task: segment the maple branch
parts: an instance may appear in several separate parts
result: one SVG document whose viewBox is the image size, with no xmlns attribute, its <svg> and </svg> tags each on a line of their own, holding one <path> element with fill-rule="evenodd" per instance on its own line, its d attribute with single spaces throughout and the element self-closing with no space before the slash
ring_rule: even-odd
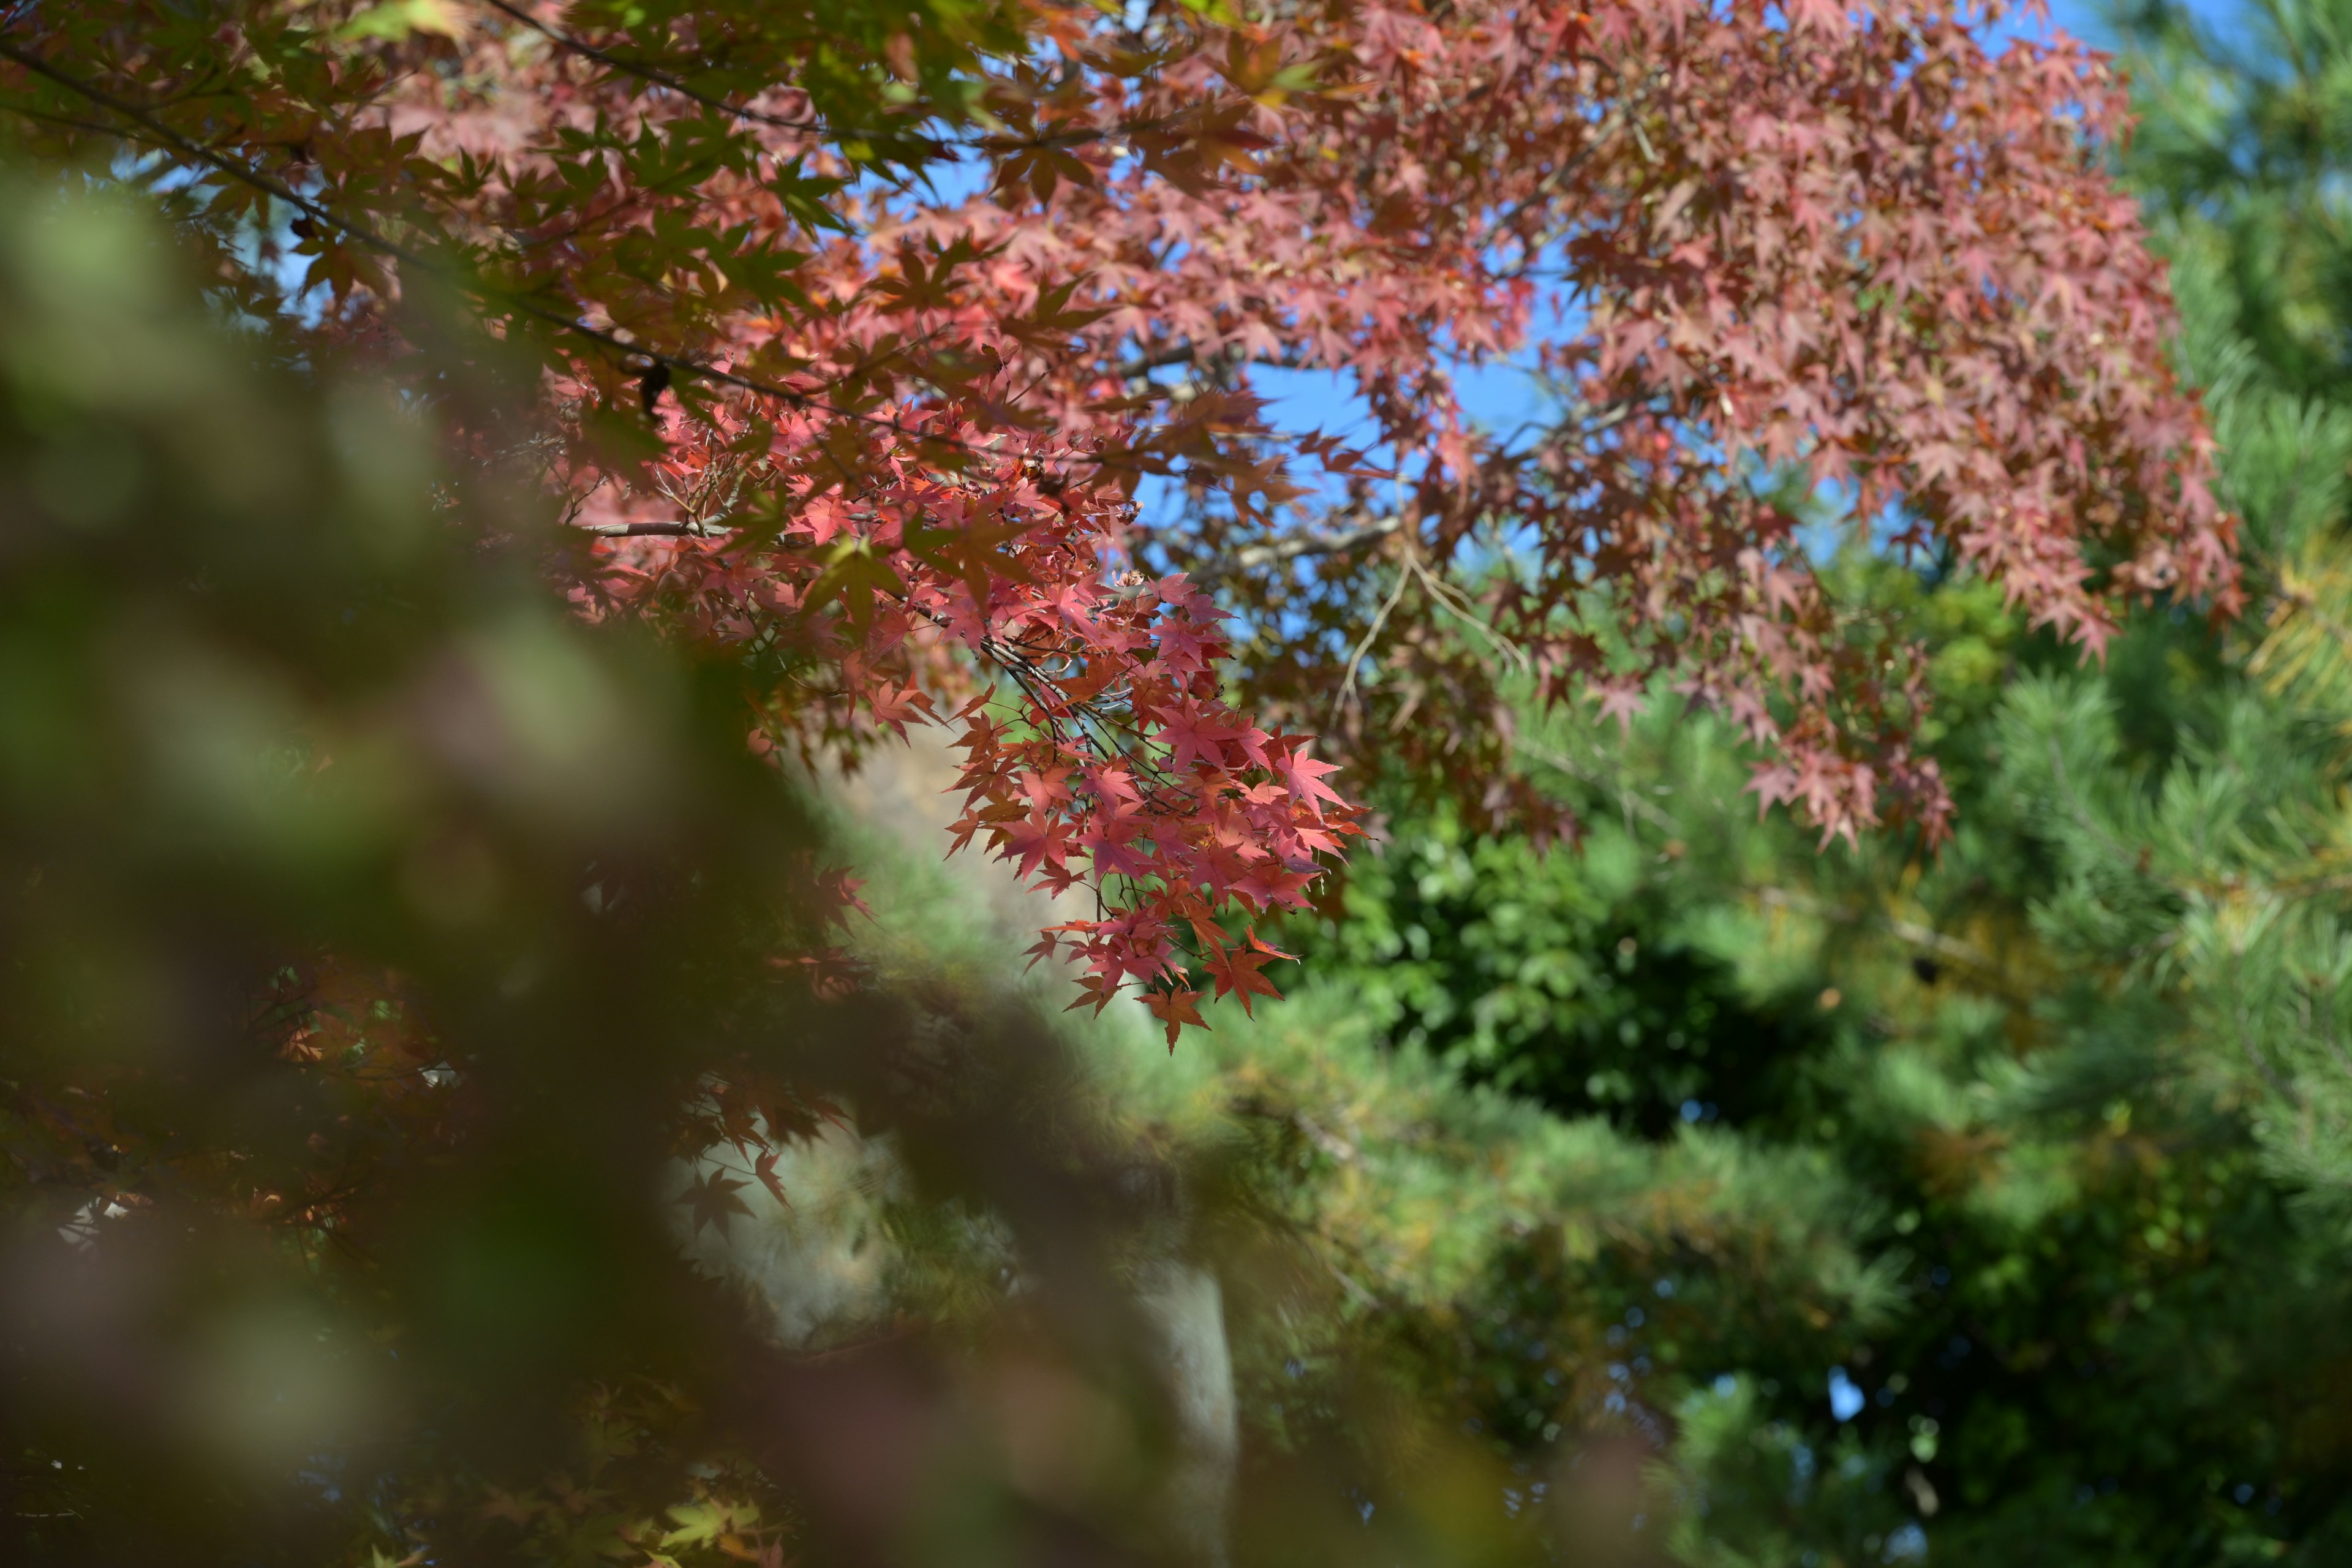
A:
<svg viewBox="0 0 2352 1568">
<path fill-rule="evenodd" d="M 1115 366 L 1109 374 L 1124 383 L 1146 378 L 1152 370 L 1181 364 L 1199 363 L 1202 352 L 1190 342 L 1147 352 Z M 1297 370 L 1307 368 L 1303 355 L 1295 353 L 1276 357 L 1234 353 L 1234 345 L 1215 354 L 1230 364 L 1255 364 L 1268 368 Z"/>
<path fill-rule="evenodd" d="M 1420 578 L 1433 602 L 1477 632 L 1498 652 L 1516 663 L 1522 674 L 1533 674 L 1534 663 L 1524 648 L 1477 617 L 1468 600 L 1457 589 L 1433 574 L 1417 553 L 1408 553 L 1405 559 L 1409 569 Z"/>
<path fill-rule="evenodd" d="M 1619 758 L 1607 778 L 1599 770 L 1602 763 L 1580 759 L 1573 755 L 1519 737 L 1512 737 L 1511 749 L 1514 755 L 1523 755 L 1598 787 L 1606 786 L 1616 795 L 1630 833 L 1632 817 L 1638 815 L 1654 826 L 1672 832 L 1679 826 L 1675 817 L 1625 783 L 1625 763 Z"/>
<path fill-rule="evenodd" d="M 1244 547 L 1227 559 L 1208 563 L 1198 574 L 1204 582 L 1217 582 L 1260 567 L 1306 557 L 1347 553 L 1398 532 L 1406 521 L 1398 513 L 1361 522 L 1335 533 L 1297 535 Z"/>
<path fill-rule="evenodd" d="M 611 52 L 545 23 L 509 0 L 480 0 L 484 4 L 542 35 L 560 47 L 746 122 L 806 134 L 830 134 L 839 140 L 847 134 L 843 127 L 813 118 L 797 120 L 748 108 L 696 89 L 680 78 L 648 64 Z M 1181 117 L 1172 113 L 1108 125 L 1048 133 L 1017 140 L 986 136 L 971 144 L 991 154 L 1087 142 L 1158 130 Z M 936 155 L 949 153 L 955 143 L 917 131 L 862 127 L 853 132 L 860 136 L 905 136 Z"/>
<path fill-rule="evenodd" d="M 0 56 L 138 125 L 162 144 L 229 178 L 268 195 L 356 241 L 366 249 L 444 278 L 488 303 L 500 297 L 483 283 L 455 274 L 450 268 L 302 195 L 279 179 L 185 137 L 140 107 L 53 66 L 41 58 L 0 40 Z M 919 429 L 897 417 L 844 408 L 810 395 L 632 342 L 617 331 L 598 328 L 520 295 L 506 295 L 506 307 L 562 331 L 598 343 L 625 359 L 635 358 L 694 379 L 731 387 L 884 430 L 915 442 L 932 442 L 987 458 L 1012 455 L 963 438 Z M 1113 456 L 1065 452 L 1049 455 L 1055 460 L 1104 468 L 1130 468 L 1148 472 L 1141 461 L 1124 463 Z M 132 141 L 118 128 L 105 133 Z M 12 104 L 5 106 L 30 118 L 30 112 Z"/>
<path fill-rule="evenodd" d="M 680 79 L 651 66 L 613 53 L 554 27 L 507 0 L 481 0 L 486 5 L 541 34 L 562 48 L 675 93 L 692 101 L 751 123 L 803 133 L 841 132 L 814 119 L 796 120 L 736 105 L 692 88 Z M 913 139 L 927 143 L 933 151 L 944 150 L 945 143 L 909 132 Z"/>
<path fill-rule="evenodd" d="M 138 106 L 57 68 L 41 58 L 0 40 L 0 58 L 7 59 L 138 125 L 165 145 L 230 177 L 288 203 L 311 218 L 327 223 L 378 252 L 400 259 L 411 259 L 431 270 L 430 264 L 398 245 L 298 194 L 281 181 L 185 137 Z M 11 104 L 6 107 L 30 120 L 46 118 L 37 112 Z M 125 132 L 110 127 L 104 133 L 123 139 Z"/>
<path fill-rule="evenodd" d="M 1900 942 L 1979 974 L 1992 988 L 2016 1000 L 2019 994 L 1997 958 L 1974 944 L 1901 917 L 1879 911 L 1861 911 L 1846 906 L 1831 904 L 1811 895 L 1777 887 L 1766 887 L 1758 891 L 1759 901 L 1768 907 L 1784 909 L 1843 924 L 1874 923 Z"/>
<path fill-rule="evenodd" d="M 717 538 L 731 535 L 735 531 L 730 527 L 686 521 L 573 525 L 578 531 L 592 537 L 612 538 L 627 537 L 674 537 Z"/>
<path fill-rule="evenodd" d="M 1579 149 L 1556 165 L 1537 183 L 1534 192 L 1497 218 L 1497 228 L 1514 229 L 1521 216 L 1538 205 L 1549 202 L 1571 175 L 1578 171 L 1631 123 L 1631 112 L 1645 106 L 1653 89 L 1663 83 L 1665 74 L 1663 68 L 1654 68 L 1629 92 L 1616 100 Z M 1573 225 L 1571 219 L 1527 241 L 1520 265 L 1502 274 L 1506 278 L 1527 276 L 1546 249 Z M 1642 138 L 1638 123 L 1631 126 L 1646 148 L 1646 138 Z"/>
<path fill-rule="evenodd" d="M 1143 379 L 1153 370 L 1194 362 L 1200 353 L 1192 343 L 1185 342 L 1146 352 L 1114 367 L 1113 375 L 1123 382 Z"/>
<path fill-rule="evenodd" d="M 12 105 L 20 116 L 38 123 L 60 126 L 104 136 L 120 136 L 115 129 L 92 121 L 87 121 L 67 115 Z M 136 170 L 126 177 L 134 184 L 140 177 Z"/>
<path fill-rule="evenodd" d="M 1382 628 L 1413 579 L 1411 573 L 1401 569 L 1394 587 L 1381 605 L 1363 637 L 1355 646 L 1349 659 L 1342 681 L 1332 703 L 1331 715 L 1334 721 L 1356 698 L 1358 678 L 1362 665 Z"/>
<path fill-rule="evenodd" d="M 570 335 L 598 343 L 625 360 L 635 359 L 685 377 L 736 389 L 880 430 L 916 443 L 929 442 L 982 457 L 1009 457 L 994 447 L 919 427 L 898 417 L 842 407 L 824 398 L 632 341 L 618 331 L 599 328 L 520 294 L 499 291 L 299 193 L 286 182 L 184 136 L 142 107 L 72 75 L 27 50 L 0 40 L 0 56 L 135 124 L 162 145 L 279 201 L 380 255 L 445 279 L 487 303 L 498 303 Z M 1057 452 L 1026 457 L 1117 470 L 1156 471 L 1131 448 L 1107 453 Z M 682 536 L 688 529 L 660 524 L 600 525 L 588 531 L 606 536 Z M 546 32 L 540 23 L 502 0 L 485 2 Z M 662 84 L 732 112 L 743 112 L 670 81 Z M 626 61 L 597 53 L 615 68 L 633 69 Z M 103 134 L 133 140 L 119 129 L 92 127 Z M 35 111 L 13 104 L 6 106 L 29 118 L 40 118 Z M 1145 129 L 1171 119 L 1165 116 L 1138 124 Z M 1075 133 L 1045 141 L 1086 139 Z"/>
</svg>

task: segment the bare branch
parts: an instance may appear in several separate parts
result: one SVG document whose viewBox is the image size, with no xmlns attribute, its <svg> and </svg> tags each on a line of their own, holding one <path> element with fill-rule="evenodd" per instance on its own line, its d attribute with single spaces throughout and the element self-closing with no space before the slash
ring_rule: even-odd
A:
<svg viewBox="0 0 2352 1568">
<path fill-rule="evenodd" d="M 725 537 L 735 531 L 731 528 L 687 521 L 578 525 L 575 531 L 593 537 Z"/>
<path fill-rule="evenodd" d="M 751 110 L 698 91 L 678 78 L 646 64 L 621 57 L 550 26 L 508 0 L 482 0 L 488 5 L 542 35 L 561 47 L 700 104 L 748 122 L 803 133 L 823 133 L 829 128 L 814 119 L 797 120 Z M 940 151 L 945 145 L 931 139 L 908 132 L 914 139 Z"/>
<path fill-rule="evenodd" d="M 1205 583 L 1213 583 L 1264 567 L 1309 556 L 1341 554 L 1357 550 L 1399 531 L 1405 524 L 1402 516 L 1392 514 L 1330 533 L 1299 534 L 1244 547 L 1228 558 L 1210 563 L 1195 574 Z"/>
</svg>

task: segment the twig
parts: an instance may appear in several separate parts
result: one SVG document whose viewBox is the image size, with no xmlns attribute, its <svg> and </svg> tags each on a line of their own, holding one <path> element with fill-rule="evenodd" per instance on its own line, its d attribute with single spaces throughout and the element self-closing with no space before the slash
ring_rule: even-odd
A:
<svg viewBox="0 0 2352 1568">
<path fill-rule="evenodd" d="M 1333 720 L 1354 697 L 1361 664 L 1391 614 L 1396 607 L 1412 577 L 1409 572 L 1401 567 L 1394 588 L 1381 606 L 1362 638 L 1352 650 L 1339 689 L 1335 695 L 1331 710 Z"/>
<path fill-rule="evenodd" d="M 1219 582 L 1243 572 L 1308 556 L 1347 553 L 1395 533 L 1405 525 L 1402 517 L 1391 514 L 1328 534 L 1301 535 L 1244 547 L 1228 559 L 1212 562 L 1198 574 L 1204 583 Z"/>
<path fill-rule="evenodd" d="M 1811 897 L 1769 886 L 1759 891 L 1759 901 L 1769 906 L 1784 908 L 1849 924 L 1867 918 L 1903 942 L 1998 980 L 2003 974 L 1996 959 L 1974 945 L 1899 917 L 1879 913 L 1867 916 L 1849 909 L 1832 906 Z"/>
<path fill-rule="evenodd" d="M 628 59 L 555 28 L 506 0 L 481 0 L 486 5 L 541 34 L 562 48 L 745 121 L 803 133 L 823 133 L 827 128 L 815 119 L 795 120 L 739 106 L 694 89 L 677 77 L 643 63 Z M 943 144 L 930 141 L 935 149 Z"/>
</svg>

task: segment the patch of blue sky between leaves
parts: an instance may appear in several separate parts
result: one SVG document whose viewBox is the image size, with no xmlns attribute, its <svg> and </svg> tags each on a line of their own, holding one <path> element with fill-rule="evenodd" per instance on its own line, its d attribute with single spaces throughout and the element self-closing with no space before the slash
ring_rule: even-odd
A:
<svg viewBox="0 0 2352 1568">
<path fill-rule="evenodd" d="M 1852 1382 L 1844 1366 L 1835 1366 L 1830 1370 L 1827 1385 L 1829 1404 L 1833 1419 L 1842 1424 L 1853 1418 L 1864 1407 L 1865 1397 L 1861 1389 Z"/>
</svg>

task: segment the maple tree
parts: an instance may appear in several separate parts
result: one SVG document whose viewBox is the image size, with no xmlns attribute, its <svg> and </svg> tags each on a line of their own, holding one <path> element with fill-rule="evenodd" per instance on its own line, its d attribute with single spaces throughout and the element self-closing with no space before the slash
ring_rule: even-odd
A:
<svg viewBox="0 0 2352 1568">
<path fill-rule="evenodd" d="M 481 1175 L 492 1217 L 615 1205 L 611 1255 L 566 1254 L 550 1279 L 669 1278 L 651 1197 L 667 1161 L 731 1151 L 743 1175 L 700 1178 L 693 1218 L 722 1223 L 776 1142 L 839 1113 L 841 1039 L 907 1029 L 831 946 L 855 893 L 763 761 L 847 765 L 914 722 L 947 723 L 962 757 L 961 842 L 1091 908 L 1043 934 L 1097 1005 L 1138 987 L 1174 1042 L 1208 994 L 1272 995 L 1259 917 L 1297 908 L 1360 823 L 1315 749 L 1460 797 L 1476 820 L 1545 823 L 1546 798 L 1514 781 L 1509 716 L 1517 692 L 1627 713 L 1660 681 L 1729 712 L 1759 757 L 1754 787 L 1832 838 L 1905 817 L 1940 836 L 1948 796 L 1915 742 L 1927 688 L 1900 630 L 1814 577 L 1785 489 L 1845 487 L 1860 521 L 1990 576 L 2029 618 L 2095 652 L 2128 600 L 2173 591 L 2235 606 L 2231 522 L 2208 493 L 2209 438 L 2166 364 L 2163 277 L 2100 162 L 2125 123 L 2106 67 L 2067 41 L 1987 46 L 1998 8 L 1498 5 L 849 5 L 105 0 L 15 12 L 0 37 L 0 98 L 21 160 L 157 208 L 198 269 L 215 321 L 208 337 L 97 265 L 89 296 L 117 302 L 50 382 L 20 364 L 10 437 L 89 494 L 30 481 L 5 584 L 73 680 L 37 688 L 55 735 L 131 737 L 21 769 L 7 929 L 89 992 L 159 997 L 212 1076 L 129 1049 L 137 1019 L 22 974 L 9 981 L 10 1154 L 32 1234 L 163 1210 L 278 1238 L 312 1271 L 424 1236 L 496 1251 L 426 1218 L 435 1182 Z M 541 1347 L 513 1315 L 367 1284 L 372 1260 L 334 1277 L 461 1391 L 504 1353 L 536 1370 L 595 1362 L 588 1337 Z M 1454 395 L 1461 363 L 1530 356 L 1560 394 L 1559 416 L 1512 435 L 1476 429 Z M 1371 413 L 1360 438 L 1276 429 L 1252 376 L 1267 364 L 1348 376 Z M 27 217 L 8 309 L 29 335 L 71 269 Z M 662 1297 L 675 1385 L 720 1386 L 698 1353 L 755 1355 Z M 189 475 L 190 523 L 173 532 L 155 475 Z M 498 1517 L 537 1530 L 560 1505 L 501 1499 Z M 181 360 L 220 378 L 213 409 Z"/>
<path fill-rule="evenodd" d="M 2209 496 L 2206 437 L 2165 365 L 2162 276 L 2098 161 L 2123 112 L 2107 68 L 2067 41 L 1986 48 L 1999 9 L 1724 6 L 1144 8 L 1129 17 L 1052 5 L 907 13 L 909 22 L 719 7 L 373 5 L 97 6 L 19 26 L 0 53 L 42 151 L 128 161 L 211 245 L 231 298 L 425 375 L 399 326 L 408 292 L 450 287 L 545 365 L 547 466 L 583 545 L 560 571 L 583 602 L 744 647 L 758 662 L 765 744 L 844 753 L 954 699 L 953 649 L 1000 681 L 960 710 L 974 833 L 1047 886 L 1092 889 L 1103 913 L 1063 929 L 1099 998 L 1142 982 L 1174 1027 L 1188 943 L 1230 974 L 1263 955 L 1209 923 L 1218 908 L 1290 908 L 1352 822 L 1305 751 L 1310 726 L 1475 795 L 1486 818 L 1541 803 L 1511 781 L 1503 675 L 1622 711 L 1658 673 L 1736 716 L 1762 753 L 1756 787 L 1840 837 L 1894 815 L 1942 832 L 1948 794 L 1907 739 L 1927 700 L 1910 651 L 1823 595 L 1763 474 L 1844 485 L 1899 545 L 1948 549 L 2095 652 L 2123 598 L 2175 589 L 2234 605 L 2230 524 Z M 1566 303 L 1578 329 L 1533 351 L 1570 401 L 1560 418 L 1506 438 L 1471 428 L 1451 390 L 1454 363 L 1525 351 L 1536 321 Z M 1248 381 L 1256 363 L 1348 373 L 1371 412 L 1377 464 L 1330 437 L 1277 438 Z M 919 183 L 944 159 L 993 170 L 984 195 L 940 200 Z M 1139 482 L 1178 479 L 1200 504 L 1139 527 Z M 1303 489 L 1299 458 L 1320 459 L 1338 493 Z M 1229 658 L 1243 669 L 1237 710 L 1215 677 Z"/>
</svg>

